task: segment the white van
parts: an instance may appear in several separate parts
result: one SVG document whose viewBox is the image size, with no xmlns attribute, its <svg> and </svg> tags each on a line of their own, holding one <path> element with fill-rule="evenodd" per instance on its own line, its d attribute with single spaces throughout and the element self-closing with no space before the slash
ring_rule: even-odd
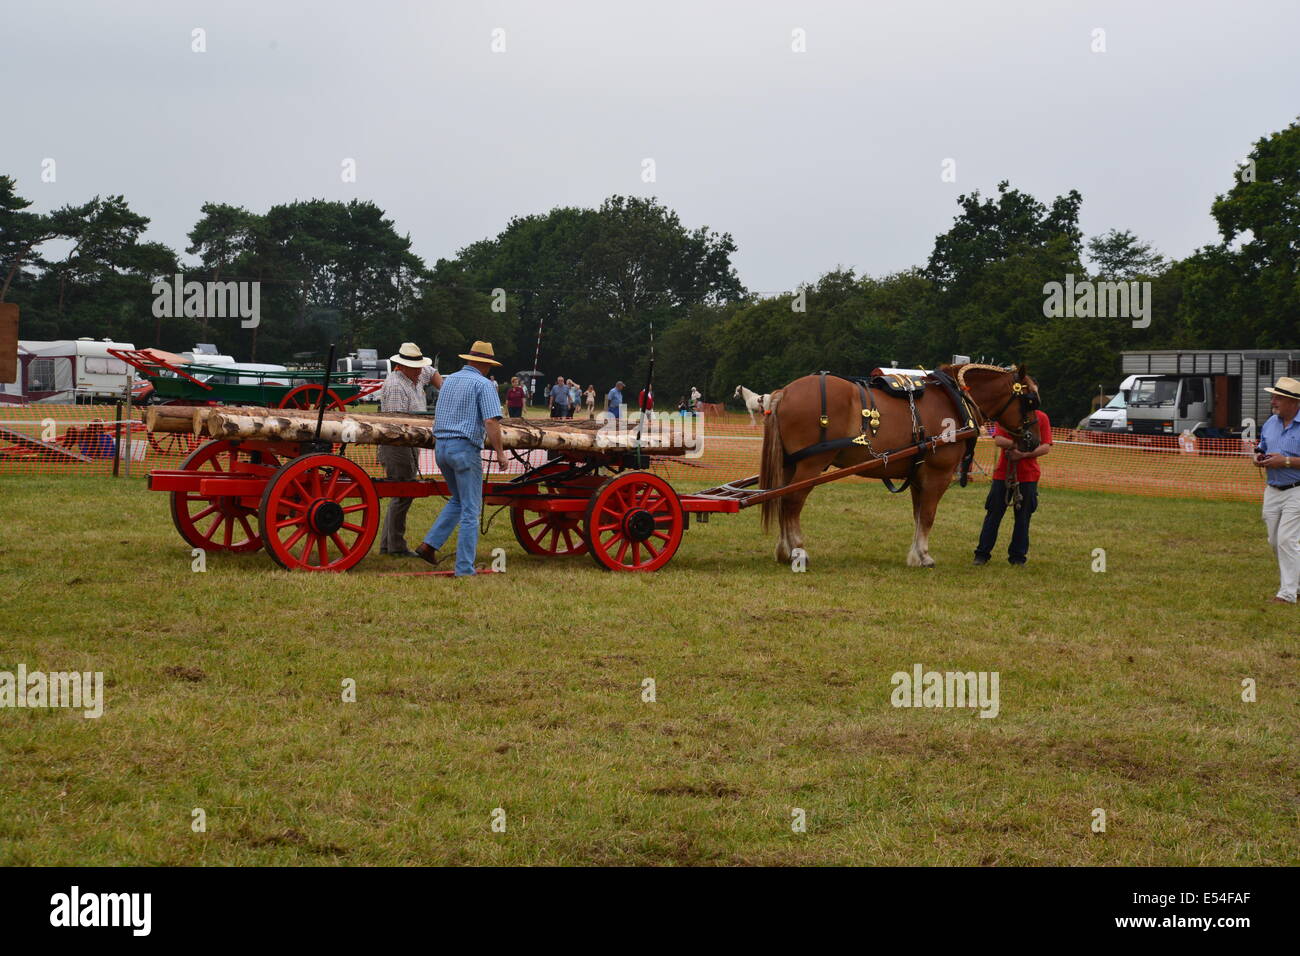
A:
<svg viewBox="0 0 1300 956">
<path fill-rule="evenodd" d="M 1127 414 L 1130 392 L 1136 387 L 1141 376 L 1131 375 L 1122 381 L 1116 393 L 1106 404 L 1092 413 L 1087 420 L 1084 429 L 1092 431 L 1127 431 Z"/>
</svg>

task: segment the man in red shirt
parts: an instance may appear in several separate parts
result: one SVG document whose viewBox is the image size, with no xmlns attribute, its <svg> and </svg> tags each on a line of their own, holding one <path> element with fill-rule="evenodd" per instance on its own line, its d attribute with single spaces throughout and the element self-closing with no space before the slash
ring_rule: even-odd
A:
<svg viewBox="0 0 1300 956">
<path fill-rule="evenodd" d="M 988 562 L 996 545 L 1000 524 L 1007 507 L 1007 470 L 1009 459 L 1013 464 L 1015 478 L 1019 485 L 1021 500 L 1015 511 L 1013 532 L 1008 551 L 1008 560 L 1013 565 L 1023 565 L 1027 562 L 1030 519 L 1037 506 L 1037 488 L 1041 473 L 1037 459 L 1051 451 L 1052 441 L 1050 421 L 1045 413 L 1038 409 L 1037 413 L 1039 444 L 1033 451 L 1025 452 L 1019 450 L 1013 437 L 1000 424 L 995 427 L 994 442 L 1002 450 L 985 504 L 986 514 L 978 544 L 975 550 L 974 564 L 982 565 Z"/>
</svg>

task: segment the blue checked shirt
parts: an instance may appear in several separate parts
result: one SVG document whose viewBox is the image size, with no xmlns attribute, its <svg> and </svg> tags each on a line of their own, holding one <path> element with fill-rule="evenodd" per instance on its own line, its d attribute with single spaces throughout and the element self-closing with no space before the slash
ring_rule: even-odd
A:
<svg viewBox="0 0 1300 956">
<path fill-rule="evenodd" d="M 486 431 L 485 420 L 502 416 L 500 400 L 496 389 L 489 380 L 473 367 L 467 365 L 459 371 L 445 377 L 437 403 L 434 427 L 435 439 L 464 438 L 482 448 Z"/>
<path fill-rule="evenodd" d="M 1300 414 L 1285 429 L 1280 417 L 1274 413 L 1262 426 L 1257 451 L 1270 454 L 1289 456 L 1292 460 L 1293 468 L 1271 468 L 1266 471 L 1267 483 L 1271 485 L 1284 486 L 1300 482 Z"/>
</svg>

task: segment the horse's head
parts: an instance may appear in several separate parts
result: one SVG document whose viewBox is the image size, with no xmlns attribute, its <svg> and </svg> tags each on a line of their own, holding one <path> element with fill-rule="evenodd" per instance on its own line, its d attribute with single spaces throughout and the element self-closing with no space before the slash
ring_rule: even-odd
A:
<svg viewBox="0 0 1300 956">
<path fill-rule="evenodd" d="M 738 385 L 735 390 L 733 394 L 733 398 L 738 398 L 742 397 L 743 385 Z"/>
<path fill-rule="evenodd" d="M 984 419 L 995 421 L 1015 437 L 1020 448 L 1029 452 L 1040 443 L 1037 414 L 1040 400 L 1037 384 L 1028 374 L 1023 364 L 1010 368 L 979 364 L 966 364 L 951 367 L 953 375 L 962 391 L 971 399 Z"/>
</svg>

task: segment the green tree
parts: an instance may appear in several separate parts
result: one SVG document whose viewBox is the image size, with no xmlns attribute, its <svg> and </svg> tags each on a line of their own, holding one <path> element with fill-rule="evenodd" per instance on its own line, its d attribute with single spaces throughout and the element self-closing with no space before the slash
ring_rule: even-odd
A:
<svg viewBox="0 0 1300 956">
<path fill-rule="evenodd" d="M 1078 254 L 1081 237 L 1078 225 L 1078 214 L 1082 199 L 1076 190 L 1055 198 L 1049 207 L 1002 181 L 997 185 L 998 197 L 982 199 L 978 191 L 957 198 L 962 210 L 949 231 L 937 237 L 926 271 L 944 295 L 958 298 L 980 279 L 989 266 L 1007 259 L 1029 248 L 1043 247 L 1053 240 L 1062 240 Z"/>
<path fill-rule="evenodd" d="M 15 189 L 16 181 L 10 176 L 0 176 L 0 274 L 3 278 L 0 288 L 0 303 L 5 300 L 14 279 L 26 263 L 34 259 L 36 249 L 45 242 L 57 236 L 57 230 L 49 217 L 25 211 L 32 205 L 31 201 L 18 196 Z"/>
<path fill-rule="evenodd" d="M 1208 271 L 1217 272 L 1225 264 L 1234 275 L 1232 301 L 1248 317 L 1249 333 L 1243 330 L 1237 347 L 1277 348 L 1293 346 L 1300 323 L 1300 120 L 1256 142 L 1236 176 L 1231 190 L 1217 197 L 1211 209 L 1226 249 L 1213 252 L 1204 249 L 1203 263 Z M 1202 327 L 1210 322 L 1212 303 L 1198 297 L 1191 305 L 1195 322 Z M 1223 282 L 1222 272 L 1216 278 Z"/>
<path fill-rule="evenodd" d="M 1142 242 L 1131 231 L 1111 229 L 1105 234 L 1091 238 L 1087 244 L 1088 255 L 1100 277 L 1113 280 L 1128 280 L 1159 275 L 1167 266 L 1166 261 L 1149 242 Z"/>
<path fill-rule="evenodd" d="M 675 213 L 651 199 L 613 196 L 596 209 L 558 208 L 546 214 L 513 218 L 502 234 L 462 249 L 455 260 L 465 285 L 483 294 L 503 289 L 516 320 L 514 350 L 520 365 L 532 366 L 539 326 L 542 331 L 541 364 L 545 371 L 601 385 L 618 377 L 631 384 L 645 379 L 651 324 L 659 337 L 699 305 L 715 305 L 741 298 L 744 291 L 729 260 L 736 247 L 731 237 L 702 227 L 686 230 Z"/>
</svg>

